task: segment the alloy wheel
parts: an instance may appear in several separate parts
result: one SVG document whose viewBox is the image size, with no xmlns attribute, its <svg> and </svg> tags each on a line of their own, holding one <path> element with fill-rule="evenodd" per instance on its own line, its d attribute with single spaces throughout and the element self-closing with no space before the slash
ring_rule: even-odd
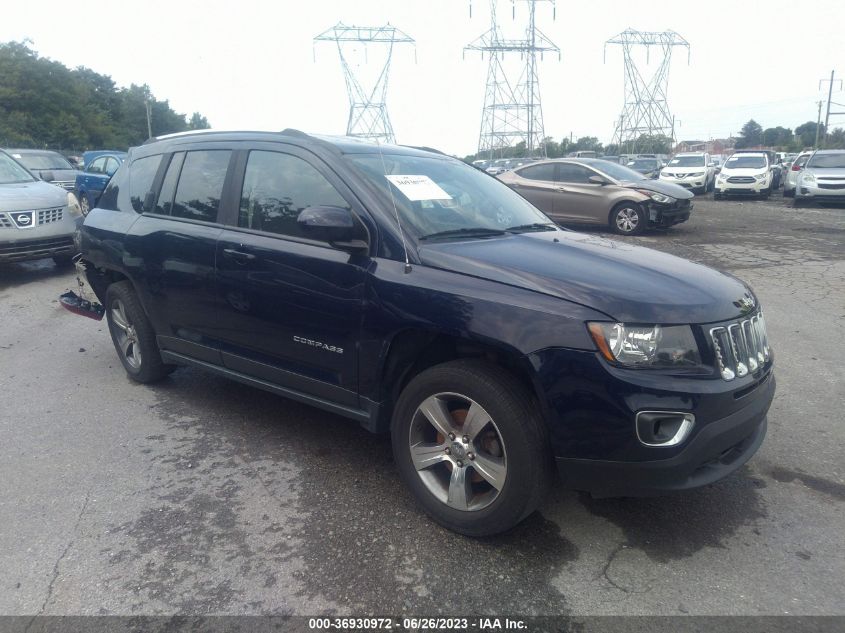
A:
<svg viewBox="0 0 845 633">
<path fill-rule="evenodd" d="M 464 511 L 477 511 L 489 506 L 500 494 L 507 476 L 507 460 L 504 442 L 495 422 L 482 406 L 467 396 L 455 393 L 438 393 L 425 399 L 416 410 L 410 427 L 409 448 L 413 465 L 426 488 L 438 500 L 454 509 Z"/>
<path fill-rule="evenodd" d="M 127 315 L 123 301 L 119 299 L 115 299 L 111 306 L 111 321 L 115 329 L 115 336 L 118 347 L 123 355 L 128 365 L 134 369 L 139 369 L 142 361 L 140 347 L 137 332 L 132 322 Z"/>
<path fill-rule="evenodd" d="M 639 213 L 634 209 L 627 207 L 618 210 L 615 219 L 616 225 L 621 232 L 628 233 L 634 232 L 638 227 L 640 220 Z"/>
</svg>

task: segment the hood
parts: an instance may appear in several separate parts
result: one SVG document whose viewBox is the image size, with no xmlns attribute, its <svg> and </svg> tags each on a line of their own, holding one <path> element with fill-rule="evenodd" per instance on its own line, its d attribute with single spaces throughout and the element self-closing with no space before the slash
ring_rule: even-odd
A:
<svg viewBox="0 0 845 633">
<path fill-rule="evenodd" d="M 818 178 L 822 180 L 830 179 L 837 180 L 845 179 L 845 168 L 812 168 L 806 169 L 806 168 L 802 171 L 811 173 Z"/>
<path fill-rule="evenodd" d="M 48 169 L 46 170 L 30 170 L 33 174 L 42 179 L 46 176 L 50 178 L 49 182 L 58 181 L 75 181 L 76 177 L 80 172 L 78 170 L 68 169 Z"/>
<path fill-rule="evenodd" d="M 67 203 L 67 191 L 55 185 L 42 181 L 33 181 L 35 182 L 8 184 L 0 184 L 0 212 L 33 210 L 54 207 L 64 207 Z"/>
<path fill-rule="evenodd" d="M 680 324 L 724 321 L 740 316 L 740 308 L 735 305 L 749 290 L 741 281 L 702 265 L 651 249 L 568 231 L 507 235 L 500 238 L 429 244 L 418 249 L 423 264 L 531 290 L 574 302 L 604 313 L 614 320 L 630 323 Z"/>
<path fill-rule="evenodd" d="M 623 183 L 628 188 L 642 189 L 659 193 L 681 200 L 694 198 L 694 194 L 687 189 L 674 183 L 657 180 L 645 180 L 629 183 Z"/>
</svg>

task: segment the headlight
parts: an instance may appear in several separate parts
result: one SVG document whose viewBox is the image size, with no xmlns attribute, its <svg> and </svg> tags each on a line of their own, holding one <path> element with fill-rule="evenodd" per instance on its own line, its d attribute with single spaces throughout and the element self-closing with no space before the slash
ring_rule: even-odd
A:
<svg viewBox="0 0 845 633">
<path fill-rule="evenodd" d="M 728 177 L 729 176 L 725 173 L 721 172 L 718 175 L 718 179 L 721 180 L 726 180 Z"/>
<path fill-rule="evenodd" d="M 760 174 L 753 176 L 759 181 L 763 181 L 767 179 L 769 175 L 769 172 L 765 172 L 767 173 Z"/>
<path fill-rule="evenodd" d="M 82 216 L 82 212 L 77 198 L 73 193 L 69 192 L 67 195 L 67 205 L 69 212 L 72 216 L 77 217 Z"/>
<path fill-rule="evenodd" d="M 653 191 L 642 189 L 637 189 L 637 191 L 642 194 L 647 196 L 656 202 L 660 203 L 667 204 L 674 202 L 676 200 L 673 198 Z"/>
<path fill-rule="evenodd" d="M 618 323 L 590 322 L 588 326 L 591 335 L 603 356 L 607 361 L 631 367 L 693 367 L 701 364 L 700 354 L 690 326 L 634 326 Z"/>
<path fill-rule="evenodd" d="M 814 174 L 810 172 L 805 171 L 801 176 L 801 181 L 806 183 L 815 182 L 816 178 Z"/>
</svg>

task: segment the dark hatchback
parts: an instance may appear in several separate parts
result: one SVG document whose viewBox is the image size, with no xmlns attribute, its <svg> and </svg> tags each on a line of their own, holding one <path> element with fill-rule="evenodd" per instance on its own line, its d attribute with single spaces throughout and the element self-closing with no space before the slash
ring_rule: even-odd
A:
<svg viewBox="0 0 845 633">
<path fill-rule="evenodd" d="M 290 130 L 280 133 L 200 133 L 156 140 L 133 150 L 85 221 L 80 238 L 87 279 L 103 304 L 116 350 L 129 376 L 143 383 L 161 379 L 180 364 L 198 367 L 356 420 L 371 432 L 390 432 L 397 470 L 424 510 L 446 527 L 474 536 L 510 529 L 538 506 L 555 465 L 565 485 L 603 495 L 642 495 L 706 485 L 738 469 L 760 447 L 775 386 L 763 315 L 752 291 L 740 281 L 700 265 L 651 250 L 563 230 L 501 182 L 457 160 L 429 151 L 313 136 Z"/>
</svg>

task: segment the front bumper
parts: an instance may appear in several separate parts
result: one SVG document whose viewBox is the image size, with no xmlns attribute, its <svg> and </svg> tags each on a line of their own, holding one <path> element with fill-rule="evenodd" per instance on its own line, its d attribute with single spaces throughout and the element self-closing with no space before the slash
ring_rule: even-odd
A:
<svg viewBox="0 0 845 633">
<path fill-rule="evenodd" d="M 30 228 L 18 228 L 10 217 L 11 212 L 0 213 L 0 264 L 41 259 L 44 258 L 69 256 L 79 252 L 74 242 L 74 236 L 82 224 L 84 218 L 71 215 L 66 206 L 59 216 L 44 216 L 37 225 Z M 35 212 L 35 218 L 39 218 L 39 212 Z"/>
<path fill-rule="evenodd" d="M 716 379 L 703 374 L 683 376 L 611 367 L 595 353 L 557 350 L 540 351 L 528 357 L 537 371 L 537 385 L 558 470 L 566 487 L 589 492 L 596 496 L 646 496 L 707 485 L 736 471 L 757 451 L 766 433 L 766 416 L 775 392 L 775 381 L 771 361 L 754 373 L 731 381 Z M 686 412 L 695 415 L 695 423 L 687 438 L 678 445 L 650 446 L 640 441 L 634 424 L 639 411 Z"/>
<path fill-rule="evenodd" d="M 720 181 L 717 179 L 714 190 L 718 193 L 726 195 L 758 195 L 770 189 L 772 181 L 770 177 L 769 179 L 761 181 L 756 181 L 752 183 L 732 183 L 725 181 Z"/>
<path fill-rule="evenodd" d="M 795 193 L 796 199 L 825 201 L 834 202 L 845 202 L 845 185 L 838 184 L 821 186 L 819 184 L 811 185 L 801 182 L 797 187 Z"/>
<path fill-rule="evenodd" d="M 667 227 L 687 221 L 689 219 L 693 204 L 688 200 L 678 200 L 673 204 L 669 205 L 653 202 L 648 206 L 649 218 L 649 226 L 654 227 Z"/>
<path fill-rule="evenodd" d="M 706 174 L 699 175 L 691 176 L 683 178 L 660 176 L 659 180 L 683 186 L 688 189 L 703 188 L 707 180 Z"/>
<path fill-rule="evenodd" d="M 695 488 L 713 483 L 731 474 L 747 462 L 761 446 L 767 430 L 767 413 L 775 387 L 775 379 L 770 371 L 765 388 L 770 396 L 756 399 L 749 407 L 708 424 L 688 442 L 682 452 L 672 458 L 640 462 L 633 462 L 556 458 L 557 470 L 567 487 L 590 492 L 595 496 L 649 496 Z"/>
</svg>

